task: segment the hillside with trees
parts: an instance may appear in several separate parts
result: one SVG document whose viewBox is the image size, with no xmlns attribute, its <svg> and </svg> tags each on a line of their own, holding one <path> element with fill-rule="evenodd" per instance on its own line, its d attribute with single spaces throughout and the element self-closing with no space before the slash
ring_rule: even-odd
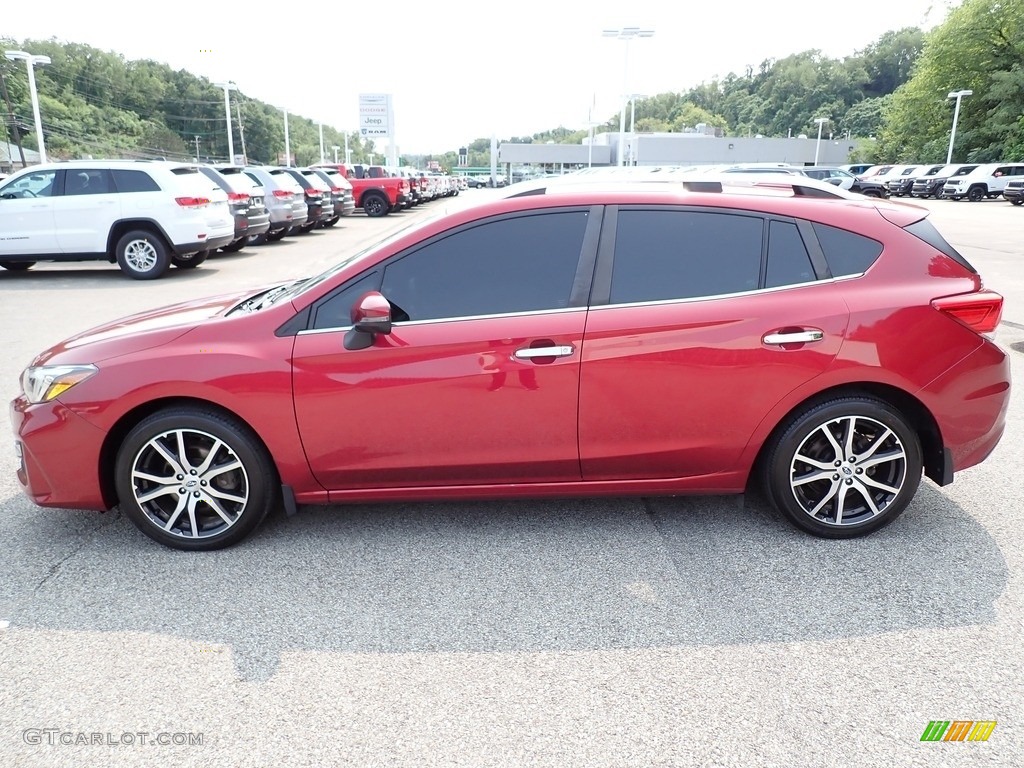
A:
<svg viewBox="0 0 1024 768">
<path fill-rule="evenodd" d="M 938 162 L 945 158 L 953 109 L 948 91 L 971 88 L 973 95 L 964 100 L 958 124 L 956 160 L 1024 160 L 1024 1 L 964 0 L 941 25 L 928 32 L 913 28 L 890 31 L 856 54 L 836 60 L 813 48 L 675 93 L 664 93 L 636 101 L 635 110 L 637 132 L 686 132 L 703 123 L 727 135 L 783 137 L 814 133 L 816 117 L 829 117 L 828 133 L 850 137 L 858 148 L 850 161 L 891 162 Z M 53 41 L 2 42 L 51 56 L 55 65 L 36 70 L 49 152 L 57 157 L 96 155 L 194 157 L 195 137 L 199 137 L 200 156 L 227 157 L 222 91 L 204 78 L 151 61 L 133 61 L 80 44 L 63 44 Z M 250 161 L 275 162 L 285 146 L 282 114 L 278 108 L 236 92 L 232 98 Z M 23 67 L 0 59 L 26 147 L 35 145 Z M 317 124 L 299 116 L 289 116 L 290 144 L 299 165 L 313 162 L 320 156 Z M 588 130 L 562 126 L 525 137 L 501 137 L 498 141 L 579 144 Z M 490 136 L 469 142 L 469 166 L 489 166 Z M 403 158 L 421 168 L 429 158 L 451 168 L 457 164 L 457 147 L 442 154 Z M 372 143 L 350 133 L 349 145 L 357 162 L 376 152 Z M 343 133 L 324 125 L 325 146 L 344 145 Z M 595 132 L 618 131 L 619 113 L 614 113 Z"/>
</svg>

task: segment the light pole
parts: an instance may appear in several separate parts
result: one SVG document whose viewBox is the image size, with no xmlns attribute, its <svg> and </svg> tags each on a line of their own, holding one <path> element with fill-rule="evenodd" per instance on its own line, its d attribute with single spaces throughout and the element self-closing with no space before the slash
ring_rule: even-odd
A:
<svg viewBox="0 0 1024 768">
<path fill-rule="evenodd" d="M 194 138 L 196 149 L 196 164 L 200 163 L 200 136 L 195 134 Z"/>
<path fill-rule="evenodd" d="M 817 166 L 819 159 L 819 155 L 823 124 L 829 122 L 830 118 L 817 118 L 813 121 L 818 124 L 818 130 L 815 153 L 814 165 Z"/>
<path fill-rule="evenodd" d="M 629 98 L 631 105 L 630 132 L 630 161 L 629 165 L 635 165 L 636 155 L 636 149 L 635 145 L 636 141 L 635 128 L 635 103 L 637 98 L 646 98 L 645 94 L 630 94 Z"/>
<path fill-rule="evenodd" d="M 227 129 L 228 151 L 228 163 L 234 165 L 234 155 L 233 134 L 229 96 L 229 92 L 238 88 L 233 82 L 227 81 L 220 83 L 214 83 L 213 85 L 223 88 L 224 92 L 225 113 Z"/>
<path fill-rule="evenodd" d="M 946 163 L 947 165 L 951 164 L 954 143 L 960 107 L 961 98 L 965 96 L 972 96 L 973 90 L 960 90 L 953 92 L 949 92 L 946 98 L 955 98 L 955 108 L 949 145 Z"/>
<path fill-rule="evenodd" d="M 619 29 L 607 29 L 602 31 L 602 37 L 621 39 L 625 44 L 623 98 L 629 98 L 624 94 L 628 94 L 628 78 L 629 42 L 635 38 L 648 38 L 654 36 L 654 30 L 644 29 L 637 27 L 626 27 Z M 624 166 L 625 101 L 623 101 L 620 113 L 620 118 L 617 165 Z"/>
<path fill-rule="evenodd" d="M 30 94 L 32 105 L 40 160 L 41 164 L 47 161 L 44 142 L 34 70 L 34 65 L 46 65 L 51 63 L 50 57 L 43 55 L 33 55 L 24 51 L 14 50 L 5 52 L 5 57 L 10 61 L 22 60 L 26 62 Z"/>
<path fill-rule="evenodd" d="M 345 163 L 349 166 L 351 163 L 351 153 L 349 147 L 349 137 L 347 131 L 344 135 L 344 147 Z"/>
<path fill-rule="evenodd" d="M 594 121 L 588 121 L 589 142 L 588 143 L 588 168 L 592 167 L 593 146 L 595 137 L 594 128 L 602 123 Z"/>
<path fill-rule="evenodd" d="M 289 125 L 288 120 L 288 114 L 286 109 L 283 110 L 284 116 L 284 126 L 285 148 L 285 167 L 290 167 L 291 163 L 290 154 Z"/>
<path fill-rule="evenodd" d="M 332 145 L 332 149 L 334 154 L 334 163 L 338 165 L 338 152 L 341 147 L 337 145 Z"/>
<path fill-rule="evenodd" d="M 323 164 L 325 161 L 325 153 L 324 144 L 323 129 L 322 122 L 318 122 L 319 134 L 320 163 Z"/>
</svg>

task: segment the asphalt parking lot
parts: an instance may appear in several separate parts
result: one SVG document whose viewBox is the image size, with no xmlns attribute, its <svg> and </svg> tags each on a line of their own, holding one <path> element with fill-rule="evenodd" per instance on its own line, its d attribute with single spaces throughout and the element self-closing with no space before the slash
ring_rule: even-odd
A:
<svg viewBox="0 0 1024 768">
<path fill-rule="evenodd" d="M 757 500 L 713 497 L 359 505 L 304 510 L 291 519 L 280 513 L 245 543 L 223 552 L 193 554 L 167 550 L 139 533 L 121 514 L 40 509 L 24 498 L 16 481 L 6 402 L 15 395 L 19 373 L 38 351 L 86 327 L 157 305 L 311 274 L 416 219 L 501 193 L 482 189 L 379 220 L 356 214 L 330 230 L 213 257 L 198 269 L 150 282 L 129 281 L 112 264 L 41 265 L 26 273 L 0 272 L 0 397 L 4 402 L 0 427 L 0 766 L 930 766 L 1024 766 L 1024 481 L 1024 391 L 1014 389 L 1006 434 L 993 456 L 943 489 L 925 480 L 914 503 L 894 524 L 864 539 L 826 542 L 800 533 Z M 1015 382 L 1024 381 L 1024 211 L 1001 201 L 927 201 L 935 223 L 1006 299 L 998 340 L 1012 357 Z M 922 743 L 919 738 L 932 720 L 995 720 L 989 741 Z M 160 734 L 174 734 L 170 744 L 150 744 Z"/>
</svg>

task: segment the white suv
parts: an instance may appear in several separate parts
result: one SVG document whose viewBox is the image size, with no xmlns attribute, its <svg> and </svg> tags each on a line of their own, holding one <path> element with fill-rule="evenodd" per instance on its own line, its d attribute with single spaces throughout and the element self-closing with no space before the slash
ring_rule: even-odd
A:
<svg viewBox="0 0 1024 768">
<path fill-rule="evenodd" d="M 942 192 L 942 198 L 958 200 L 964 197 L 973 202 L 979 201 L 985 198 L 998 198 L 1009 180 L 1024 177 L 1024 163 L 990 163 L 978 166 L 966 176 L 948 178 Z"/>
<path fill-rule="evenodd" d="M 164 274 L 172 263 L 185 269 L 200 265 L 212 250 L 232 242 L 235 224 L 227 203 L 227 194 L 192 165 L 164 161 L 88 160 L 30 166 L 0 183 L 0 268 L 24 271 L 40 261 L 106 260 L 118 264 L 123 272 L 134 279 L 155 279 Z"/>
</svg>

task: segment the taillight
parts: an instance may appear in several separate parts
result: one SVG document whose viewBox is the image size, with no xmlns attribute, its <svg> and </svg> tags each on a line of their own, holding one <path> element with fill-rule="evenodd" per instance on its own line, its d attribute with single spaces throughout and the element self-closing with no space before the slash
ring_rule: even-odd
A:
<svg viewBox="0 0 1024 768">
<path fill-rule="evenodd" d="M 321 197 L 320 191 L 315 189 L 310 188 L 305 190 L 305 195 L 312 198 L 315 197 Z"/>
<path fill-rule="evenodd" d="M 283 199 L 290 199 L 293 197 L 293 193 L 289 191 L 280 189 L 273 190 L 273 194 L 276 198 Z"/>
<path fill-rule="evenodd" d="M 983 290 L 977 292 L 934 299 L 931 304 L 934 308 L 951 316 L 977 333 L 982 334 L 990 334 L 995 331 L 1000 322 L 1003 303 L 1003 297 L 995 292 Z"/>
<path fill-rule="evenodd" d="M 175 200 L 180 206 L 187 208 L 201 208 L 211 203 L 210 199 L 201 197 L 176 197 Z"/>
<path fill-rule="evenodd" d="M 343 189 L 339 187 L 332 187 L 331 190 L 334 193 L 342 193 Z"/>
<path fill-rule="evenodd" d="M 250 195 L 246 193 L 236 192 L 228 192 L 228 200 L 231 202 L 248 202 L 250 198 Z"/>
</svg>

